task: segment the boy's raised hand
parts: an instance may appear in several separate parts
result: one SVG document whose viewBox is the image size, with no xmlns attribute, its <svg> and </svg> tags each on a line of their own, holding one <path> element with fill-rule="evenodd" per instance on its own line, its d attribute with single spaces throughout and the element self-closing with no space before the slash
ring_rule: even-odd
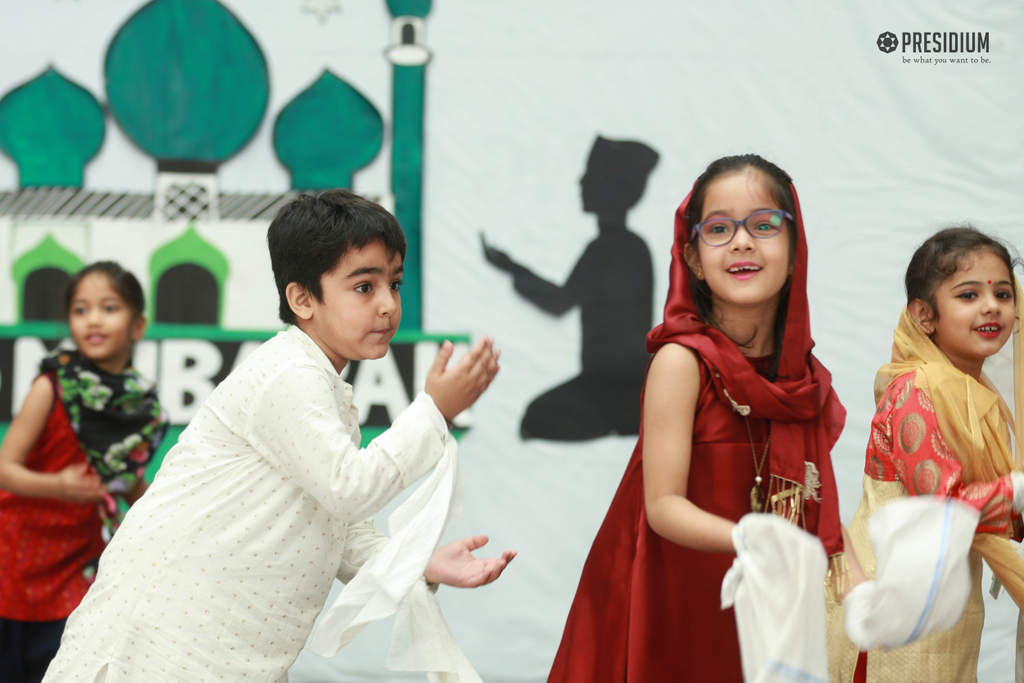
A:
<svg viewBox="0 0 1024 683">
<path fill-rule="evenodd" d="M 431 397 L 444 418 L 450 422 L 461 412 L 472 405 L 487 388 L 499 369 L 498 360 L 501 353 L 493 348 L 493 340 L 484 336 L 451 368 L 446 367 L 455 349 L 450 341 L 444 341 L 426 377 L 425 390 Z"/>
</svg>

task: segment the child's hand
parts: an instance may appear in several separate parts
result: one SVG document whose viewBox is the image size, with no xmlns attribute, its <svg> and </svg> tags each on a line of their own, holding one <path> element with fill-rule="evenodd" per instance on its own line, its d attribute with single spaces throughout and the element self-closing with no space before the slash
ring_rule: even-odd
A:
<svg viewBox="0 0 1024 683">
<path fill-rule="evenodd" d="M 449 423 L 461 412 L 472 405 L 487 388 L 499 369 L 498 362 L 500 351 L 493 350 L 493 341 L 485 336 L 475 344 L 451 369 L 447 369 L 447 364 L 453 353 L 453 346 L 450 341 L 445 341 L 426 377 L 425 390 L 431 397 L 440 412 Z"/>
<path fill-rule="evenodd" d="M 499 558 L 479 559 L 473 557 L 472 551 L 481 547 L 489 541 L 487 535 L 478 535 L 447 544 L 436 549 L 423 573 L 428 583 L 470 588 L 485 585 L 497 579 L 510 561 L 516 556 L 517 552 L 505 550 Z"/>
<path fill-rule="evenodd" d="M 58 485 L 59 497 L 69 502 L 83 504 L 94 503 L 102 500 L 106 492 L 99 476 L 90 470 L 87 463 L 78 463 L 66 467 L 56 474 Z"/>
</svg>

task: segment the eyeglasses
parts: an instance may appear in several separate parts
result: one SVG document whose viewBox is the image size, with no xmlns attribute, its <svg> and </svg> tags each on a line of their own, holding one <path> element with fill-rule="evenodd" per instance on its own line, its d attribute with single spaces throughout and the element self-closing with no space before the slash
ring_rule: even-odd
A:
<svg viewBox="0 0 1024 683">
<path fill-rule="evenodd" d="M 703 222 L 694 225 L 691 234 L 691 238 L 698 233 L 702 241 L 709 246 L 714 247 L 727 245 L 732 241 L 741 224 L 752 238 L 763 239 L 773 237 L 781 232 L 784 219 L 794 220 L 792 215 L 782 210 L 763 210 L 752 213 L 743 220 L 737 221 L 724 217 L 715 217 Z"/>
</svg>

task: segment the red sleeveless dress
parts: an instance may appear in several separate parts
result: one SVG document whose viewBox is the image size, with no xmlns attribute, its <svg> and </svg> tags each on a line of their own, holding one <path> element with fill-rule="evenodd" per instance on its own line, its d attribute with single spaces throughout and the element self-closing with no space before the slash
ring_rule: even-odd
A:
<svg viewBox="0 0 1024 683">
<path fill-rule="evenodd" d="M 548 681 L 552 683 L 676 683 L 690 681 L 743 682 L 734 610 L 720 610 L 721 583 L 735 556 L 688 549 L 658 536 L 650 527 L 645 514 L 641 444 L 637 446 L 589 554 Z M 706 366 L 700 363 L 701 383 L 695 417 L 687 497 L 701 509 L 737 522 L 749 509 L 755 474 L 751 445 L 743 418 L 718 399 Z M 763 453 L 768 430 L 768 420 L 749 418 L 759 459 Z M 770 464 L 764 463 L 761 474 L 767 480 Z"/>
<path fill-rule="evenodd" d="M 101 533 L 101 521 L 95 504 L 76 504 L 49 498 L 25 498 L 0 490 L 0 618 L 31 622 L 59 620 L 67 617 L 79 604 L 90 584 L 83 572 L 86 566 L 98 558 L 104 549 Z M 25 466 L 37 472 L 55 473 L 72 464 L 86 462 L 86 457 L 59 398 L 55 397 L 45 428 L 26 460 Z M 59 390 L 58 383 L 51 377 L 55 392 Z"/>
</svg>

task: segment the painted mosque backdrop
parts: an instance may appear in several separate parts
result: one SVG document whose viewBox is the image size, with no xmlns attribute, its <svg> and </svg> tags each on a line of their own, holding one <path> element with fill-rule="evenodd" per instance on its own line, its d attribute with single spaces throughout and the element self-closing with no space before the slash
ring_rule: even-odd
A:
<svg viewBox="0 0 1024 683">
<path fill-rule="evenodd" d="M 92 93 L 52 67 L 0 96 L 0 150 L 17 164 L 19 188 L 0 192 L 0 228 L 6 221 L 11 244 L 0 256 L 0 267 L 13 281 L 13 324 L 0 325 L 0 438 L 28 389 L 44 354 L 68 339 L 61 296 L 69 276 L 88 263 L 105 258 L 120 261 L 136 273 L 146 290 L 150 329 L 135 351 L 134 365 L 155 380 L 173 426 L 152 471 L 213 388 L 249 353 L 279 329 L 239 329 L 223 325 L 231 281 L 245 275 L 254 249 L 264 249 L 266 229 L 281 202 L 299 191 L 353 186 L 353 176 L 376 159 L 390 133 L 390 187 L 372 197 L 394 212 L 408 237 L 402 327 L 385 359 L 348 365 L 344 377 L 353 384 L 366 438 L 376 436 L 412 400 L 442 339 L 467 348 L 468 336 L 422 331 L 421 228 L 425 78 L 430 53 L 421 41 L 432 0 L 386 0 L 392 25 L 381 27 L 383 57 L 393 66 L 390 120 L 358 89 L 327 68 L 279 111 L 269 111 L 271 83 L 266 58 L 251 32 L 218 0 L 152 0 L 124 22 L 107 47 L 104 65 L 105 93 Z M 548 282 L 484 238 L 482 257 L 510 276 L 524 303 L 557 317 L 578 306 L 581 317 L 581 374 L 542 393 L 524 406 L 520 438 L 575 441 L 639 433 L 639 394 L 648 357 L 643 343 L 652 321 L 652 260 L 645 241 L 627 227 L 627 212 L 639 202 L 660 155 L 642 142 L 596 137 L 580 182 L 582 210 L 595 216 L 598 231 L 564 284 Z M 99 152 L 109 126 L 116 126 L 157 165 L 152 195 L 84 188 L 84 168 Z M 218 167 L 248 145 L 268 115 L 272 120 L 274 154 L 290 174 L 291 192 L 280 194 L 224 193 L 218 188 Z M 232 306 L 260 305 L 276 311 L 276 301 L 248 301 L 236 296 Z M 468 427 L 470 414 L 456 420 L 456 428 Z"/>
<path fill-rule="evenodd" d="M 95 259 L 132 260 L 140 253 L 148 254 L 148 270 L 132 269 L 145 287 L 150 328 L 135 350 L 135 366 L 156 381 L 174 427 L 160 452 L 165 453 L 209 393 L 245 356 L 279 329 L 245 330 L 224 328 L 225 290 L 255 248 L 265 249 L 265 231 L 279 204 L 298 191 L 352 186 L 352 176 L 375 159 L 382 147 L 387 126 L 379 107 L 329 69 L 279 111 L 268 111 L 270 83 L 266 59 L 253 36 L 235 16 L 216 0 L 153 0 L 123 23 L 108 47 L 105 60 L 106 93 L 92 93 L 51 67 L 0 97 L 0 150 L 18 165 L 19 188 L 0 192 L 0 221 L 9 223 L 10 245 L 3 253 L 0 270 L 14 282 L 14 300 L 2 303 L 14 316 L 14 324 L 0 325 L 0 437 L 28 389 L 43 355 L 67 338 L 61 294 L 70 275 Z M 425 70 L 431 53 L 420 43 L 431 0 L 387 0 L 393 24 L 380 27 L 385 57 L 393 66 L 390 190 L 375 198 L 395 213 L 408 237 L 402 328 L 384 360 L 350 364 L 344 377 L 353 384 L 366 438 L 376 435 L 410 402 L 443 338 L 465 347 L 467 335 L 433 334 L 421 331 L 422 311 L 420 247 Z M 248 145 L 266 116 L 273 116 L 273 151 L 290 173 L 292 192 L 279 195 L 223 193 L 218 188 L 217 167 Z M 132 194 L 83 187 L 84 168 L 99 151 L 109 126 L 117 126 L 158 165 L 153 194 Z M 91 247 L 100 238 L 123 249 L 95 253 Z M 276 300 L 259 303 L 276 311 Z M 456 426 L 469 426 L 466 414 Z"/>
</svg>

